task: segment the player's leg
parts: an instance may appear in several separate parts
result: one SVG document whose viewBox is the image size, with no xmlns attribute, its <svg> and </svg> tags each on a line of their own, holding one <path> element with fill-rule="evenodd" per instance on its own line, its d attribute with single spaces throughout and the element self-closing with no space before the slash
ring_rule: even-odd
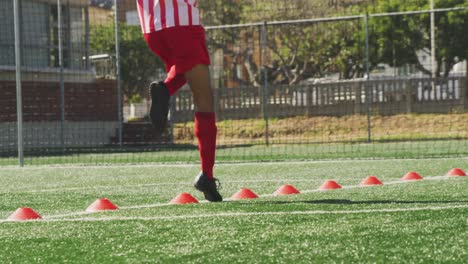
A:
<svg viewBox="0 0 468 264">
<path fill-rule="evenodd" d="M 214 112 L 213 94 L 210 81 L 210 76 L 209 67 L 203 64 L 199 64 L 194 66 L 191 70 L 187 71 L 184 75 L 189 85 L 192 92 L 195 106 L 197 112 Z"/>
<path fill-rule="evenodd" d="M 159 133 L 163 133 L 167 125 L 168 115 L 170 104 L 170 96 L 174 95 L 186 82 L 185 77 L 181 74 L 176 74 L 175 67 L 176 66 L 172 65 L 164 82 L 154 82 L 150 84 L 150 94 L 152 99 L 149 116 L 153 124 Z"/>
<path fill-rule="evenodd" d="M 149 92 L 150 90 L 151 104 L 149 114 L 150 119 L 158 134 L 164 133 L 166 127 L 169 108 L 170 99 L 170 95 L 168 90 L 166 86 L 163 82 L 154 82 L 150 84 Z"/>
<path fill-rule="evenodd" d="M 213 94 L 210 85 L 208 65 L 200 65 L 195 66 L 192 70 L 188 71 L 185 75 L 193 95 L 196 110 L 195 117 L 195 124 L 194 129 L 195 135 L 198 139 L 202 171 L 207 174 L 207 178 L 213 179 L 213 170 L 215 159 L 216 140 L 217 128 L 215 123 L 216 121 L 213 103 Z"/>
<path fill-rule="evenodd" d="M 155 127 L 158 133 L 163 133 L 167 125 L 167 119 L 169 108 L 170 97 L 178 91 L 186 82 L 185 77 L 181 74 L 177 74 L 175 66 L 170 57 L 171 52 L 171 48 L 167 46 L 167 33 L 162 31 L 160 32 L 154 32 L 149 34 L 145 34 L 145 39 L 149 48 L 166 64 L 167 77 L 164 82 L 160 81 L 151 83 L 149 90 L 151 99 L 151 103 L 149 115 L 151 121 Z"/>
<path fill-rule="evenodd" d="M 166 86 L 170 95 L 173 96 L 181 87 L 187 83 L 187 82 L 183 74 L 177 74 L 175 66 L 173 64 L 167 72 L 167 76 L 165 80 L 164 79 L 164 83 Z"/>
<path fill-rule="evenodd" d="M 210 201 L 222 201 L 222 197 L 218 192 L 213 173 L 213 168 L 215 160 L 216 138 L 217 131 L 213 103 L 213 95 L 210 84 L 210 75 L 208 65 L 210 65 L 210 60 L 205 41 L 205 32 L 202 26 L 186 26 L 182 27 L 175 27 L 164 30 L 165 38 L 166 41 L 171 40 L 167 53 L 174 66 L 175 76 L 182 75 L 187 81 L 192 91 L 196 108 L 195 121 L 195 135 L 198 140 L 202 171 L 193 186 L 204 193 L 206 199 Z"/>
<path fill-rule="evenodd" d="M 214 114 L 213 93 L 210 84 L 210 75 L 208 66 L 203 64 L 199 64 L 184 74 L 192 92 L 196 109 L 194 130 L 198 141 L 202 172 L 200 173 L 195 182 L 195 187 L 204 193 L 206 199 L 210 201 L 222 201 L 222 197 L 217 190 L 216 182 L 213 176 L 213 169 L 215 161 L 216 141 L 217 130 L 215 112 Z"/>
</svg>

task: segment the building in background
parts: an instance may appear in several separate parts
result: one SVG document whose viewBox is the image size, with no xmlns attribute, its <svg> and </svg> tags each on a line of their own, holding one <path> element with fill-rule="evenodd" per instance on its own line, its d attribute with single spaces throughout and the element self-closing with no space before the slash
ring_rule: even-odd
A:
<svg viewBox="0 0 468 264">
<path fill-rule="evenodd" d="M 57 1 L 49 0 L 25 0 L 19 1 L 21 10 L 20 19 L 21 42 L 23 74 L 24 80 L 31 80 L 58 81 L 59 57 L 58 16 Z M 71 0 L 62 2 L 63 32 L 62 36 L 63 44 L 63 66 L 65 70 L 65 80 L 72 78 L 79 81 L 92 80 L 92 73 L 88 59 L 89 51 L 89 6 L 86 0 Z M 15 70 L 14 31 L 13 0 L 0 0 L 0 51 L 0 69 L 2 80 L 11 79 L 11 73 Z"/>
<path fill-rule="evenodd" d="M 112 24 L 114 21 L 114 15 L 113 4 L 114 0 L 91 0 L 90 2 L 89 9 L 89 13 L 90 25 L 105 25 Z"/>
<path fill-rule="evenodd" d="M 118 123 L 117 97 L 115 80 L 98 80 L 89 59 L 91 54 L 89 41 L 90 7 L 88 0 L 62 0 L 62 45 L 63 63 L 61 68 L 59 57 L 59 26 L 57 0 L 20 0 L 19 4 L 20 12 L 20 24 L 22 76 L 22 92 L 25 148 L 46 147 L 60 147 L 91 146 L 110 143 Z M 2 98 L 0 105 L 0 149 L 16 149 L 16 119 L 15 46 L 13 0 L 0 0 L 0 71 L 0 91 Z M 64 95 L 65 119 L 62 123 L 61 92 L 61 81 L 63 81 Z M 61 130 L 62 124 L 65 133 L 61 142 Z"/>
</svg>

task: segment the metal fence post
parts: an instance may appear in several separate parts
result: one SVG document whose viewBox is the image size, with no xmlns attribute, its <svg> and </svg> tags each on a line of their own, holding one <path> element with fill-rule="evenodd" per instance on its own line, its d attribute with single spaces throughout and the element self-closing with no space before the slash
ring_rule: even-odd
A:
<svg viewBox="0 0 468 264">
<path fill-rule="evenodd" d="M 214 106 L 214 112 L 215 110 L 217 120 L 222 120 L 223 117 L 222 116 L 220 112 L 221 107 L 220 106 L 221 102 L 220 104 L 221 99 L 220 101 L 219 91 L 220 87 L 218 86 L 213 86 L 213 90 Z"/>
<path fill-rule="evenodd" d="M 63 27 L 62 19 L 62 15 L 61 0 L 57 0 L 57 8 L 58 30 L 58 43 L 59 63 L 60 71 L 59 75 L 60 95 L 60 109 L 61 115 L 60 113 L 61 118 L 60 129 L 60 140 L 62 151 L 66 150 L 65 149 L 64 130 L 65 112 L 64 79 L 64 74 L 63 51 L 63 38 L 62 25 Z"/>
<path fill-rule="evenodd" d="M 263 114 L 265 122 L 265 143 L 268 147 L 269 143 L 269 119 L 268 110 L 269 96 L 268 77 L 268 73 L 266 65 L 267 61 L 267 40 L 268 42 L 267 33 L 267 22 L 265 21 L 262 26 L 262 42 L 263 54 L 263 58 L 262 62 L 263 62 L 264 84 L 263 95 L 262 99 L 263 103 Z"/>
<path fill-rule="evenodd" d="M 371 120 L 370 93 L 369 87 L 370 73 L 370 64 L 369 43 L 369 15 L 366 11 L 365 20 L 365 46 L 366 52 L 365 50 L 366 58 L 366 74 L 365 87 L 367 115 L 367 119 L 368 137 L 367 142 L 370 143 L 372 142 Z"/>
<path fill-rule="evenodd" d="M 430 16 L 430 25 L 431 53 L 431 69 L 432 83 L 431 81 L 433 91 L 435 91 L 436 86 L 437 70 L 436 50 L 436 46 L 435 37 L 436 39 L 435 32 L 435 19 L 434 4 L 434 0 L 430 0 L 430 11 L 431 9 Z"/>
<path fill-rule="evenodd" d="M 122 137 L 123 131 L 123 127 L 122 121 L 123 123 L 122 108 L 122 101 L 120 73 L 120 44 L 119 31 L 118 4 L 118 0 L 114 0 L 115 6 L 115 49 L 116 55 L 116 79 L 117 85 L 118 107 L 118 120 L 119 124 L 118 131 L 119 145 L 122 146 L 123 142 Z"/>
<path fill-rule="evenodd" d="M 21 72 L 21 59 L 20 36 L 20 19 L 19 0 L 13 0 L 14 8 L 14 24 L 15 46 L 15 54 L 16 76 L 16 92 L 17 114 L 17 140 L 18 158 L 19 164 L 22 168 L 24 166 L 24 162 L 23 123 L 22 100 Z"/>
<path fill-rule="evenodd" d="M 85 29 L 85 36 L 84 34 L 85 40 L 85 69 L 88 70 L 90 69 L 90 57 L 89 59 L 90 53 L 90 27 L 89 10 L 89 6 L 86 6 L 84 9 Z"/>
</svg>

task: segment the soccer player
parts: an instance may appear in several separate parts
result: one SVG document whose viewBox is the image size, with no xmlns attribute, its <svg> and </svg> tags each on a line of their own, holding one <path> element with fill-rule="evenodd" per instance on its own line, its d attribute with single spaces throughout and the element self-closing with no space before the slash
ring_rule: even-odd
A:
<svg viewBox="0 0 468 264">
<path fill-rule="evenodd" d="M 194 183 L 194 187 L 203 193 L 207 200 L 213 202 L 223 201 L 218 191 L 217 181 L 213 176 L 213 169 L 215 160 L 216 138 L 217 130 L 214 110 L 213 95 L 210 83 L 210 74 L 209 70 L 210 60 L 206 45 L 205 31 L 200 22 L 200 18 L 196 0 L 136 0 L 141 27 L 148 46 L 166 64 L 167 78 L 163 81 L 150 83 L 150 93 L 152 101 L 150 111 L 150 118 L 158 133 L 162 133 L 166 129 L 170 98 L 187 82 L 192 92 L 196 109 L 194 131 L 198 141 L 201 165 L 201 171 Z"/>
</svg>

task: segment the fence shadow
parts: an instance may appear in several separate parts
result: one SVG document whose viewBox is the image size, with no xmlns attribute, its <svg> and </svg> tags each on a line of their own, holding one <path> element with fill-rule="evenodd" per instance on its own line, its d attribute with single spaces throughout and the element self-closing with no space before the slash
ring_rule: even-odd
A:
<svg viewBox="0 0 468 264">
<path fill-rule="evenodd" d="M 255 201 L 254 203 L 245 201 L 235 201 L 236 203 L 245 204 L 245 205 L 249 204 L 260 205 L 258 204 L 272 205 L 276 205 L 307 204 L 315 204 L 346 205 L 366 204 L 370 205 L 379 204 L 441 204 L 464 203 L 468 204 L 468 200 L 450 200 L 446 201 L 434 200 L 422 200 L 418 201 L 412 200 L 356 200 L 356 201 L 345 199 L 322 199 L 320 200 L 306 200 L 284 201 Z"/>
</svg>

